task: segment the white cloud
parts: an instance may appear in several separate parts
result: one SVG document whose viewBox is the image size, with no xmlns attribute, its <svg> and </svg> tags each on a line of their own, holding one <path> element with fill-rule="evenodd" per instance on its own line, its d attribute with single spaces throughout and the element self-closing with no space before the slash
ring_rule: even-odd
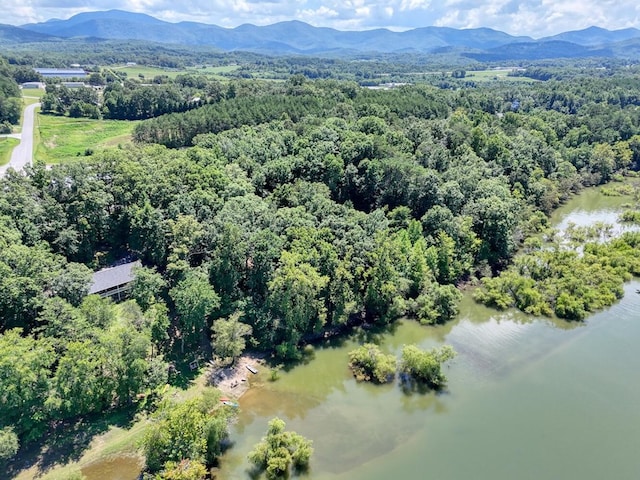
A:
<svg viewBox="0 0 640 480">
<path fill-rule="evenodd" d="M 310 9 L 301 10 L 296 13 L 296 17 L 299 19 L 309 23 L 317 23 L 318 19 L 324 20 L 326 19 L 338 17 L 339 13 L 335 10 L 327 7 L 323 5 L 319 8 L 314 10 Z"/>
<path fill-rule="evenodd" d="M 403 11 L 421 9 L 427 9 L 431 4 L 430 0 L 401 0 L 399 7 L 399 11 Z"/>
<path fill-rule="evenodd" d="M 246 23 L 262 25 L 284 20 L 299 19 L 315 25 L 346 29 L 364 29 L 382 27 L 404 29 L 436 25 L 459 28 L 488 27 L 516 34 L 539 37 L 595 25 L 610 29 L 640 27 L 640 3 L 636 0 L 379 0 L 186 0 L 182 1 L 168 0 L 3 0 L 3 16 L 0 22 L 17 25 L 55 18 L 67 18 L 79 12 L 97 10 L 120 9 L 146 13 L 167 21 L 196 21 L 230 27 Z"/>
</svg>

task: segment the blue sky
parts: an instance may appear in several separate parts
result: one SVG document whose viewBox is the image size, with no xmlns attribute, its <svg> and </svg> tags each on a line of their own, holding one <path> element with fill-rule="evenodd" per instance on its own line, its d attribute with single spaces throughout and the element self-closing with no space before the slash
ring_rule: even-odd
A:
<svg viewBox="0 0 640 480">
<path fill-rule="evenodd" d="M 636 0 L 380 0 L 198 0 L 3 0 L 3 11 L 0 22 L 17 25 L 55 18 L 65 19 L 83 11 L 118 9 L 146 13 L 170 22 L 194 21 L 232 27 L 245 23 L 260 25 L 295 19 L 315 25 L 347 30 L 358 30 L 382 27 L 399 30 L 435 25 L 459 28 L 489 27 L 516 35 L 528 35 L 536 38 L 595 25 L 611 29 L 640 27 L 640 1 Z"/>
</svg>

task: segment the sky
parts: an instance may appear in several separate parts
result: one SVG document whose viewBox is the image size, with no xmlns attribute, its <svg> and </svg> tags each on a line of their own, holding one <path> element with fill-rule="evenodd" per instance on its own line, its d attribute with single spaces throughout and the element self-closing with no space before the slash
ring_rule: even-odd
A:
<svg viewBox="0 0 640 480">
<path fill-rule="evenodd" d="M 246 23 L 265 25 L 288 20 L 300 20 L 319 27 L 328 27 L 344 30 L 362 30 L 382 27 L 397 30 L 429 26 L 444 26 L 456 28 L 488 27 L 515 35 L 525 35 L 538 38 L 566 31 L 582 29 L 594 25 L 613 30 L 630 27 L 640 28 L 640 1 L 636 0 L 271 0 L 257 0 L 2 0 L 3 8 L 0 23 L 18 25 L 55 18 L 66 19 L 80 12 L 115 9 L 144 13 L 169 22 L 194 21 L 228 27 L 233 27 Z"/>
</svg>

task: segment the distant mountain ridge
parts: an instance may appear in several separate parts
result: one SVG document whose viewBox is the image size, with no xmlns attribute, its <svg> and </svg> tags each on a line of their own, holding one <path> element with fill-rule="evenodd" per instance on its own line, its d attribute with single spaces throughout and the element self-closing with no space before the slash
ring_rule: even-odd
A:
<svg viewBox="0 0 640 480">
<path fill-rule="evenodd" d="M 20 43 L 43 42 L 53 41 L 57 38 L 48 34 L 41 33 L 10 25 L 4 24 L 0 24 L 0 42 Z"/>
<path fill-rule="evenodd" d="M 593 27 L 538 39 L 522 36 L 514 36 L 490 28 L 458 29 L 433 26 L 398 32 L 382 29 L 359 31 L 342 31 L 324 27 L 315 27 L 300 21 L 288 21 L 265 26 L 246 24 L 232 28 L 193 22 L 170 23 L 145 14 L 115 10 L 82 13 L 65 20 L 56 19 L 12 28 L 43 36 L 41 42 L 56 38 L 82 38 L 89 37 L 116 40 L 140 40 L 171 44 L 211 46 L 224 51 L 236 51 L 240 50 L 271 54 L 304 54 L 308 55 L 350 53 L 428 53 L 450 49 L 462 52 L 466 56 L 478 58 L 547 58 L 616 55 L 619 49 L 607 48 L 611 44 L 640 39 L 640 30 L 632 28 L 614 31 Z M 5 29 L 0 24 L 0 40 L 6 37 L 19 38 L 18 32 L 4 33 Z"/>
<path fill-rule="evenodd" d="M 640 37 L 640 30 L 634 28 L 630 28 L 613 31 L 608 30 L 598 27 L 593 26 L 582 30 L 565 32 L 557 35 L 540 39 L 540 41 L 564 41 L 573 43 L 584 46 L 595 46 L 626 41 L 631 39 Z"/>
</svg>

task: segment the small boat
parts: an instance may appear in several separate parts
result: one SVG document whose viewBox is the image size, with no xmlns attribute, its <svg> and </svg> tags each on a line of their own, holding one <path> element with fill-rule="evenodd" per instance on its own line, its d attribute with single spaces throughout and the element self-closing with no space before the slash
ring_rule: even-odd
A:
<svg viewBox="0 0 640 480">
<path fill-rule="evenodd" d="M 251 373 L 255 374 L 259 373 L 257 372 L 259 371 L 250 365 L 246 365 L 246 367 Z"/>
<path fill-rule="evenodd" d="M 238 403 L 227 400 L 223 400 L 225 401 L 222 401 L 222 404 L 226 406 L 229 406 L 234 408 L 238 408 L 239 406 L 239 404 Z"/>
</svg>

